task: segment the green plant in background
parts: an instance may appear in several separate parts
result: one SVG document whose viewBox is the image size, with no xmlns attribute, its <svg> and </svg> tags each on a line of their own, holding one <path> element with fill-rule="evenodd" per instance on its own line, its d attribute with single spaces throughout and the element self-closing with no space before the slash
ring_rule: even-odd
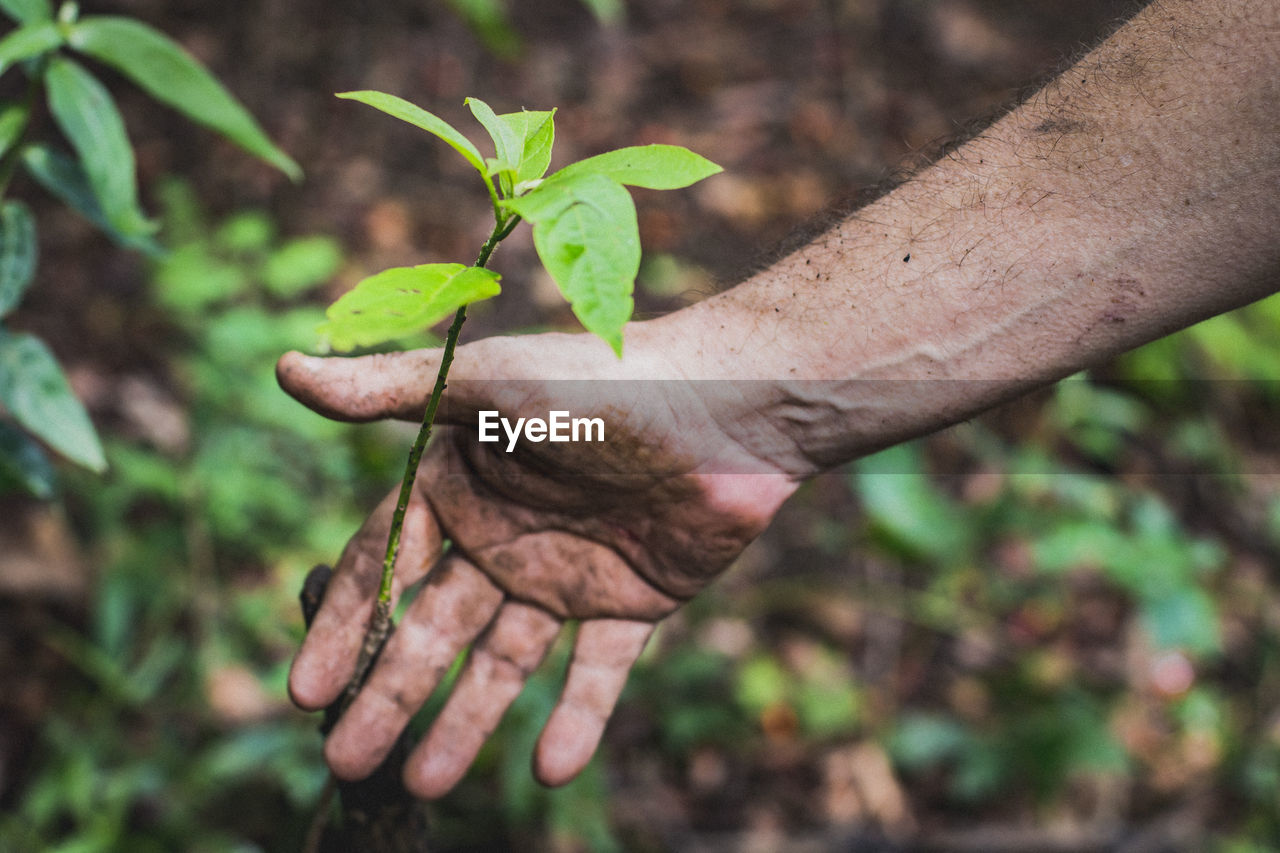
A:
<svg viewBox="0 0 1280 853">
<path fill-rule="evenodd" d="M 303 573 L 340 545 L 345 531 L 359 523 L 353 508 L 393 475 L 399 461 L 384 437 L 298 410 L 276 387 L 272 366 L 276 352 L 307 345 L 324 313 L 309 298 L 342 266 L 342 252 L 331 238 L 313 235 L 284 238 L 266 213 L 246 210 L 219 221 L 208 219 L 188 184 L 165 180 L 157 191 L 166 253 L 152 264 L 150 299 L 167 325 L 162 347 L 168 376 L 130 378 L 167 403 L 180 427 L 162 435 L 155 417 L 142 436 L 107 435 L 103 447 L 111 469 L 102 478 L 75 471 L 68 478 L 66 508 L 95 546 L 97 580 L 83 626 L 52 618 L 39 638 L 67 664 L 58 681 L 60 700 L 46 712 L 22 790 L 0 820 L 0 850 L 294 850 L 326 774 L 311 720 L 292 713 L 284 700 L 287 660 L 297 644 L 296 591 Z"/>
<path fill-rule="evenodd" d="M 271 218 L 259 211 L 240 212 L 220 223 L 208 223 L 187 184 L 168 181 L 158 192 L 165 212 L 166 239 L 174 248 L 155 263 L 153 292 L 189 345 L 173 357 L 177 378 L 186 386 L 187 414 L 191 422 L 190 453 L 178 470 L 186 470 L 181 490 L 211 530 L 214 540 L 249 560 L 277 552 L 282 537 L 294 536 L 318 549 L 333 545 L 335 536 L 326 525 L 313 524 L 318 502 L 297 500 L 299 494 L 324 494 L 323 505 L 337 512 L 340 502 L 356 498 L 342 483 L 359 479 L 359 450 L 343 446 L 352 429 L 316 416 L 301 413 L 277 388 L 272 365 L 277 352 L 308 343 L 323 313 L 306 298 L 334 276 L 342 264 L 342 251 L 334 239 L 314 234 L 282 240 Z"/>
<path fill-rule="evenodd" d="M 865 546 L 875 558 L 912 566 L 924 589 L 898 593 L 898 605 L 907 620 L 991 649 L 989 661 L 974 668 L 967 690 L 989 709 L 978 722 L 950 712 L 914 708 L 890 720 L 883 733 L 889 753 L 909 776 L 945 769 L 947 797 L 970 805 L 1009 793 L 1015 785 L 1042 804 L 1060 796 L 1070 781 L 1084 775 L 1123 775 L 1138 761 L 1116 735 L 1113 718 L 1126 695 L 1112 674 L 1083 672 L 1068 639 L 1082 603 L 1073 600 L 1071 580 L 1094 576 L 1101 591 L 1123 603 L 1150 654 L 1184 661 L 1191 679 L 1217 665 L 1223 650 L 1222 622 L 1212 586 L 1222 575 L 1227 556 L 1218 541 L 1194 534 L 1157 493 L 1134 488 L 1117 478 L 1075 471 L 1031 445 L 1008 445 L 975 426 L 955 436 L 971 455 L 1001 473 L 1000 488 L 984 499 L 956 500 L 927 470 L 920 443 L 901 445 L 858 462 L 849 481 L 866 514 Z M 1076 438 L 1087 453 L 1119 453 L 1113 430 L 1149 430 L 1135 413 L 1142 405 L 1131 396 L 1075 378 L 1062 383 L 1044 413 L 1053 437 Z M 1206 718 L 1218 719 L 1211 686 L 1190 682 L 1172 689 L 1167 705 L 1173 729 L 1204 735 Z M 991 564 L 993 547 L 1020 554 L 1026 568 L 1011 574 Z M 1189 704 L 1197 713 L 1189 717 L 1180 710 Z"/>
<path fill-rule="evenodd" d="M 504 0 L 445 0 L 450 7 L 472 31 L 487 50 L 500 59 L 514 59 L 523 49 L 523 41 L 513 26 L 509 10 Z M 614 25 L 620 22 L 624 13 L 623 0 L 582 0 L 582 2 L 601 24 Z"/>
<path fill-rule="evenodd" d="M 66 2 L 55 12 L 49 0 L 0 0 L 0 10 L 18 25 L 0 40 L 0 74 L 19 67 L 28 80 L 21 100 L 0 102 L 0 195 L 5 194 L 17 173 L 25 174 L 125 246 L 155 253 L 154 227 L 139 205 L 134 156 L 122 119 L 108 90 L 75 56 L 103 64 L 122 74 L 156 99 L 217 132 L 296 179 L 302 174 L 296 163 L 272 144 L 249 113 L 192 57 L 170 39 L 144 23 L 120 16 L 79 16 L 78 3 Z M 66 458 L 94 471 L 102 471 L 106 463 L 98 436 L 48 347 L 35 336 L 9 331 L 0 323 L 0 402 L 9 418 L 0 420 L 0 488 L 13 484 L 41 498 L 53 495 L 53 468 L 34 436 Z M 37 258 L 36 226 L 28 206 L 12 198 L 0 204 L 0 321 L 14 310 L 35 277 Z M 48 114 L 70 147 L 70 153 L 53 143 L 28 140 L 36 126 L 42 94 Z"/>
<path fill-rule="evenodd" d="M 410 450 L 388 539 L 376 607 L 345 700 L 353 699 L 389 629 L 392 576 L 403 523 L 418 465 L 430 434 L 468 304 L 494 296 L 500 291 L 499 275 L 486 268 L 493 252 L 523 219 L 531 223 L 536 252 L 584 327 L 607 342 L 620 357 L 623 344 L 623 328 L 633 312 L 632 294 L 641 259 L 636 211 L 626 185 L 657 189 L 682 188 L 720 171 L 720 167 L 684 148 L 665 144 L 623 148 L 579 161 L 543 178 L 551 163 L 554 138 L 554 110 L 497 114 L 479 98 L 465 102 L 492 139 L 496 156 L 486 159 L 467 137 L 440 118 L 396 96 L 371 90 L 343 94 L 420 128 L 448 143 L 479 173 L 491 202 L 494 225 L 474 264 L 436 263 L 389 269 L 365 279 L 327 309 L 328 320 L 317 329 L 329 347 L 344 350 L 386 342 L 435 323 L 453 312 L 435 384 L 418 434 Z"/>
</svg>

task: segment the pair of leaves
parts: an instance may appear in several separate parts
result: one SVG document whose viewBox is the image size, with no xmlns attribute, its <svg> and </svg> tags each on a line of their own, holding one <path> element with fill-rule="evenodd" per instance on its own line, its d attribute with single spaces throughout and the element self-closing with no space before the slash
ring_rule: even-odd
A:
<svg viewBox="0 0 1280 853">
<path fill-rule="evenodd" d="M 495 144 L 495 157 L 486 161 L 476 146 L 466 136 L 439 117 L 397 96 L 375 91 L 339 92 L 338 97 L 363 103 L 426 131 L 447 143 L 486 179 L 497 176 L 503 196 L 512 196 L 518 183 L 533 181 L 542 177 L 550 163 L 554 132 L 553 111 L 527 111 L 498 115 L 483 101 L 470 97 L 465 101 L 477 119 L 486 128 Z"/>
<path fill-rule="evenodd" d="M 466 103 L 494 141 L 495 157 L 486 160 L 467 137 L 440 118 L 400 98 L 382 92 L 362 91 L 339 95 L 365 103 L 441 138 L 479 171 L 494 202 L 499 231 L 514 215 L 531 222 L 538 255 L 585 328 L 605 340 L 620 356 L 622 348 L 622 330 L 633 310 L 632 294 L 641 256 L 635 207 L 624 185 L 656 189 L 678 189 L 721 171 L 720 167 L 684 148 L 665 144 L 624 148 L 574 163 L 545 179 L 554 139 L 554 111 L 528 111 L 499 115 L 480 99 L 468 98 Z M 370 343 L 393 339 L 404 311 L 398 307 L 383 336 L 375 336 L 369 319 L 363 319 Z M 327 331 L 336 347 L 335 319 L 332 314 Z M 364 282 L 342 299 L 354 297 Z"/>
<path fill-rule="evenodd" d="M 90 16 L 78 21 L 53 21 L 50 5 L 42 0 L 0 0 L 0 9 L 22 25 L 0 40 L 0 73 L 17 62 L 44 57 L 44 65 L 32 71 L 43 75 L 51 114 L 77 154 L 84 177 L 75 181 L 91 190 L 97 216 L 91 216 L 121 242 L 137 245 L 155 228 L 139 208 L 133 152 L 118 109 L 106 88 L 82 65 L 56 50 L 64 46 L 114 68 L 156 99 L 221 134 L 296 179 L 301 175 L 298 165 L 272 143 L 250 115 L 210 73 L 173 40 L 141 22 L 114 16 Z M 16 134 L 0 142 L 16 143 Z"/>
<path fill-rule="evenodd" d="M 485 102 L 475 98 L 468 98 L 466 102 L 475 117 L 488 132 L 495 146 L 495 158 L 486 162 L 485 177 L 497 177 L 502 196 L 507 199 L 522 192 L 522 187 L 542 178 L 550 164 L 554 135 L 554 111 L 527 111 L 498 115 Z"/>
</svg>

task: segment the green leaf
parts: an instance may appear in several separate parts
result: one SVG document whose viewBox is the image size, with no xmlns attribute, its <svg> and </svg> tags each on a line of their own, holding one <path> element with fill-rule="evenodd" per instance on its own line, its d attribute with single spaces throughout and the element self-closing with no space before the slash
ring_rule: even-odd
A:
<svg viewBox="0 0 1280 853">
<path fill-rule="evenodd" d="M 589 9 L 599 22 L 607 26 L 619 25 L 624 16 L 624 9 L 621 0 L 582 0 L 583 4 Z"/>
<path fill-rule="evenodd" d="M 1157 649 L 1184 648 L 1198 656 L 1213 655 L 1221 650 L 1220 622 L 1212 598 L 1199 587 L 1186 586 L 1161 597 L 1142 602 L 1140 608 L 1141 621 Z"/>
<path fill-rule="evenodd" d="M 741 665 L 736 677 L 735 696 L 737 703 L 755 717 L 772 705 L 790 705 L 795 691 L 795 680 L 774 656 L 761 654 L 753 657 Z"/>
<path fill-rule="evenodd" d="M 70 46 L 118 70 L 157 100 L 178 110 L 192 120 L 212 129 L 283 172 L 295 181 L 302 177 L 301 169 L 295 161 L 273 144 L 249 112 L 192 56 L 164 34 L 141 22 L 118 16 L 95 16 L 85 18 L 69 28 L 67 39 Z"/>
<path fill-rule="evenodd" d="M 477 119 L 485 127 L 494 143 L 496 159 L 488 162 L 490 174 L 498 174 L 503 195 L 508 197 L 518 192 L 518 183 L 540 179 L 550 164 L 552 146 L 554 138 L 554 111 L 527 111 L 498 115 L 481 99 L 469 98 L 465 101 Z"/>
<path fill-rule="evenodd" d="M 246 211 L 233 215 L 214 230 L 212 243 L 215 248 L 236 256 L 255 256 L 268 252 L 276 237 L 276 225 L 269 215 L 261 211 Z M 199 236 L 193 242 L 200 242 Z"/>
<path fill-rule="evenodd" d="M 971 745 L 972 737 L 959 721 L 941 714 L 907 713 L 897 721 L 886 745 L 895 762 L 908 770 L 915 771 L 925 769 L 951 759 Z"/>
<path fill-rule="evenodd" d="M 6 35 L 0 42 L 0 74 L 15 64 L 43 54 L 62 45 L 64 41 L 62 30 L 57 24 L 51 21 L 41 21 L 24 25 Z"/>
<path fill-rule="evenodd" d="M 46 145 L 36 144 L 25 147 L 21 154 L 23 168 L 49 192 L 85 217 L 121 245 L 143 251 L 153 256 L 162 254 L 162 247 L 148 234 L 125 234 L 116 229 L 105 217 L 82 166 L 70 157 Z"/>
<path fill-rule="evenodd" d="M 106 88 L 82 67 L 66 57 L 54 56 L 50 60 L 46 76 L 49 105 L 54 118 L 75 149 L 104 218 L 117 232 L 128 237 L 149 233 L 154 230 L 138 206 L 134 155 L 125 131 L 123 120 Z"/>
<path fill-rule="evenodd" d="M 17 305 L 33 278 L 37 259 L 37 245 L 34 220 L 28 208 L 20 202 L 10 201 L 0 205 L 0 318 L 6 315 Z"/>
<path fill-rule="evenodd" d="M 495 296 L 499 291 L 499 275 L 489 270 L 456 264 L 430 264 L 389 269 L 365 279 L 330 306 L 326 313 L 328 320 L 317 329 L 335 350 L 345 351 L 361 346 L 370 346 L 411 334 L 431 325 L 466 304 Z"/>
<path fill-rule="evenodd" d="M 500 115 L 499 120 L 510 128 L 514 136 L 521 140 L 517 158 L 512 159 L 516 172 L 514 177 L 518 193 L 520 183 L 537 180 L 543 176 L 550 164 L 554 135 L 554 110 L 548 111 L 525 111 Z"/>
<path fill-rule="evenodd" d="M 49 0 L 0 0 L 0 9 L 11 18 L 20 23 L 26 24 L 38 21 L 48 21 L 53 19 L 53 8 Z"/>
<path fill-rule="evenodd" d="M 512 27 L 507 10 L 502 0 L 446 0 L 456 13 L 462 17 L 467 25 L 480 39 L 488 50 L 500 59 L 513 59 L 519 54 L 522 48 L 521 38 Z"/>
<path fill-rule="evenodd" d="M 221 302 L 227 302 L 244 293 L 252 283 L 243 265 L 216 255 L 204 241 L 181 246 L 167 253 L 157 267 L 153 279 L 157 301 L 167 309 L 193 318 L 205 315 L 210 307 Z"/>
<path fill-rule="evenodd" d="M 39 445 L 10 423 L 0 419 L 0 487 L 7 481 L 14 481 L 35 497 L 46 500 L 54 494 L 54 472 L 47 456 Z"/>
<path fill-rule="evenodd" d="M 337 94 L 341 98 L 359 101 L 416 126 L 440 138 L 452 147 L 482 174 L 486 173 L 484 162 L 477 148 L 462 134 L 442 119 L 403 99 L 386 93 L 374 91 L 356 91 Z"/>
<path fill-rule="evenodd" d="M 11 102 L 0 105 L 0 156 L 8 152 L 21 138 L 27 126 L 30 115 L 30 109 L 25 105 Z"/>
<path fill-rule="evenodd" d="M 516 165 L 520 160 L 522 141 L 511 126 L 501 121 L 489 106 L 483 101 L 477 98 L 468 98 L 464 101 L 475 117 L 488 132 L 494 143 L 497 163 L 489 167 L 489 171 L 498 175 L 503 195 L 509 197 L 512 193 L 512 175 Z"/>
<path fill-rule="evenodd" d="M 539 256 L 585 328 L 607 341 L 620 357 L 622 348 L 622 328 L 631 316 L 633 305 L 632 294 L 641 256 L 635 207 L 627 190 L 618 183 L 601 174 L 589 173 L 566 177 L 554 177 L 525 195 L 502 203 L 532 223 L 535 246 Z"/>
<path fill-rule="evenodd" d="M 722 171 L 721 167 L 684 147 L 662 144 L 622 148 L 576 162 L 555 173 L 551 179 L 594 173 L 606 176 L 622 184 L 661 190 L 682 188 Z"/>
<path fill-rule="evenodd" d="M 101 444 L 86 411 L 73 394 L 61 369 L 44 343 L 32 335 L 0 332 L 0 401 L 16 421 L 67 458 L 97 472 L 103 471 L 106 465 Z"/>
<path fill-rule="evenodd" d="M 950 500 L 926 475 L 917 444 L 900 444 L 859 460 L 852 481 L 869 519 L 893 550 L 914 558 L 926 558 L 947 564 L 966 559 L 972 543 L 972 524 L 961 507 Z"/>
<path fill-rule="evenodd" d="M 284 298 L 291 298 L 325 282 L 336 273 L 342 261 L 341 249 L 337 242 L 331 238 L 323 236 L 313 236 L 290 240 L 268 258 L 262 269 L 263 284 L 273 295 Z"/>
</svg>

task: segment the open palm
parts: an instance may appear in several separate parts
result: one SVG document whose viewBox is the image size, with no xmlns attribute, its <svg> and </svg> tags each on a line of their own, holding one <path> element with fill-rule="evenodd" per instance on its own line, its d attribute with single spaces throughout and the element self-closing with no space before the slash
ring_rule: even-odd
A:
<svg viewBox="0 0 1280 853">
<path fill-rule="evenodd" d="M 642 386 L 610 361 L 591 382 L 527 379 L 471 381 L 469 375 L 520 377 L 526 354 L 538 353 L 543 375 L 557 373 L 557 356 L 581 366 L 578 335 L 489 340 L 460 349 L 445 411 L 450 422 L 475 424 L 477 411 L 492 408 L 508 418 L 544 416 L 554 407 L 605 420 L 605 443 L 522 443 L 509 453 L 505 441 L 479 444 L 474 428 L 444 428 L 424 456 L 406 517 L 393 593 L 426 578 L 360 694 L 328 738 L 325 757 L 340 778 L 360 778 L 373 770 L 464 648 L 472 646 L 465 666 L 442 712 L 405 766 L 405 784 L 419 797 L 441 796 L 457 782 L 568 620 L 580 621 L 564 691 L 538 742 L 533 771 L 546 784 L 564 784 L 589 761 L 634 661 L 657 623 L 717 576 L 763 528 L 793 487 L 789 477 L 757 460 L 732 438 L 734 420 L 708 411 L 706 401 L 657 382 Z M 304 708 L 322 708 L 344 690 L 372 612 L 395 496 L 391 494 L 347 545 L 320 612 L 294 664 L 289 687 Z M 285 389 L 323 414 L 355 420 L 418 414 L 425 399 L 433 352 L 364 359 L 282 359 L 279 374 Z"/>
</svg>

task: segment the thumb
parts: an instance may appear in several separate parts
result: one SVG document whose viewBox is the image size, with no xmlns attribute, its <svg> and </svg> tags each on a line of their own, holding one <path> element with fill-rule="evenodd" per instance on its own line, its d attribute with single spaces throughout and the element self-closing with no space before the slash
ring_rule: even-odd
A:
<svg viewBox="0 0 1280 853">
<path fill-rule="evenodd" d="M 315 357 L 291 351 L 280 358 L 276 367 L 277 379 L 282 389 L 315 412 L 336 420 L 362 422 L 386 418 L 420 420 L 435 384 L 442 357 L 439 348 L 354 357 Z M 442 405 L 437 419 L 455 421 L 474 416 L 475 412 L 487 404 L 477 396 L 486 383 L 468 383 L 469 390 L 451 389 L 444 396 L 449 405 Z M 457 348 L 449 376 L 461 380 L 474 373 L 469 367 L 477 362 L 471 345 Z"/>
</svg>

